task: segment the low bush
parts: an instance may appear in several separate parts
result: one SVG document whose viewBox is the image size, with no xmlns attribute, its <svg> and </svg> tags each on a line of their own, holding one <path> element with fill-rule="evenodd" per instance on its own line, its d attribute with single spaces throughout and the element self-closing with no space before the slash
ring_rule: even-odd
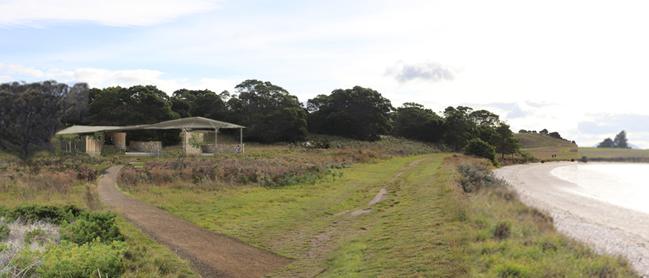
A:
<svg viewBox="0 0 649 278">
<path fill-rule="evenodd" d="M 33 243 L 44 244 L 48 241 L 48 236 L 46 231 L 42 229 L 38 228 L 28 231 L 24 236 L 24 243 L 29 245 Z"/>
<path fill-rule="evenodd" d="M 70 223 L 64 223 L 61 227 L 61 239 L 80 244 L 84 244 L 96 241 L 98 241 L 106 243 L 114 241 L 121 241 L 124 239 L 115 222 L 115 215 L 107 212 L 84 212 L 74 221 Z"/>
<path fill-rule="evenodd" d="M 528 277 L 529 275 L 529 271 L 524 267 L 520 265 L 511 263 L 505 263 L 507 264 L 503 264 L 496 267 L 497 275 L 500 278 L 517 278 Z"/>
<path fill-rule="evenodd" d="M 493 235 L 495 239 L 501 240 L 508 239 L 511 234 L 511 224 L 507 222 L 499 222 L 494 229 Z"/>
<path fill-rule="evenodd" d="M 37 275 L 44 278 L 51 277 L 119 277 L 123 271 L 123 259 L 126 248 L 126 243 L 114 241 L 108 244 L 97 242 L 93 242 L 80 245 L 68 242 L 63 242 L 48 249 L 41 258 L 41 262 L 36 271 Z"/>
<path fill-rule="evenodd" d="M 5 240 L 9 237 L 10 233 L 10 229 L 6 223 L 4 223 L 0 222 L 0 241 L 4 241 Z"/>
<path fill-rule="evenodd" d="M 505 185 L 504 181 L 494 176 L 490 168 L 483 164 L 460 164 L 457 169 L 461 176 L 460 180 L 460 184 L 463 190 L 468 193 L 476 191 L 483 187 L 488 186 Z"/>
<path fill-rule="evenodd" d="M 469 141 L 466 146 L 464 150 L 465 154 L 472 155 L 488 159 L 493 162 L 495 162 L 496 152 L 495 147 L 484 141 L 476 138 Z"/>
<path fill-rule="evenodd" d="M 78 180 L 88 181 L 90 182 L 95 181 L 98 175 L 98 171 L 94 169 L 88 167 L 82 166 L 81 165 L 77 171 L 77 172 L 76 176 Z"/>
<path fill-rule="evenodd" d="M 64 206 L 62 207 L 54 206 L 26 205 L 15 208 L 8 213 L 8 218 L 12 220 L 19 220 L 30 223 L 41 221 L 44 222 L 56 224 L 60 224 L 65 221 L 70 222 L 81 214 L 82 210 L 74 206 Z"/>
</svg>

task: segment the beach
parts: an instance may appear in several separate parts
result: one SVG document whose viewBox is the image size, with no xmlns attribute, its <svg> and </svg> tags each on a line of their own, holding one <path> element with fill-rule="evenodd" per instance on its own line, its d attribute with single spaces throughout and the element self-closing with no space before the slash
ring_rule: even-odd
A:
<svg viewBox="0 0 649 278">
<path fill-rule="evenodd" d="M 622 204 L 608 201 L 606 197 L 588 193 L 585 189 L 567 176 L 563 171 L 568 167 L 579 165 L 575 162 L 557 162 L 555 163 L 542 163 L 508 166 L 495 170 L 496 176 L 505 180 L 516 190 L 522 201 L 528 205 L 546 212 L 552 216 L 557 230 L 579 241 L 586 243 L 598 252 L 625 257 L 643 277 L 649 277 L 649 214 L 640 210 L 627 207 Z"/>
</svg>

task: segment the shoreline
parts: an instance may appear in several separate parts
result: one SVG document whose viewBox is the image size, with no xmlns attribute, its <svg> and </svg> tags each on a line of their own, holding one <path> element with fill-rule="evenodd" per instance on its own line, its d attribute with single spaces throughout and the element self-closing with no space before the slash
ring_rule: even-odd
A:
<svg viewBox="0 0 649 278">
<path fill-rule="evenodd" d="M 649 277 L 649 214 L 621 207 L 594 199 L 572 193 L 562 189 L 578 186 L 550 174 L 553 169 L 564 166 L 574 165 L 578 162 L 552 162 L 507 166 L 494 171 L 496 176 L 505 180 L 512 186 L 526 205 L 531 206 L 546 212 L 553 218 L 556 229 L 560 232 L 572 238 L 585 243 L 598 252 L 625 257 L 641 277 Z"/>
</svg>

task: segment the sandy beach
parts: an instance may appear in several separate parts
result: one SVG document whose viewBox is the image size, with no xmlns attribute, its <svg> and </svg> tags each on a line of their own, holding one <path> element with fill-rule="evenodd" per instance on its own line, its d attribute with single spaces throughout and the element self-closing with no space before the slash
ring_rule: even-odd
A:
<svg viewBox="0 0 649 278">
<path fill-rule="evenodd" d="M 625 257 L 643 277 L 649 277 L 649 214 L 625 208 L 573 193 L 569 190 L 577 185 L 558 178 L 550 173 L 555 168 L 576 164 L 569 162 L 554 163 L 518 165 L 505 167 L 494 171 L 497 176 L 506 180 L 515 188 L 524 203 L 547 212 L 553 217 L 556 228 L 561 232 L 575 239 L 586 243 L 599 252 Z"/>
</svg>

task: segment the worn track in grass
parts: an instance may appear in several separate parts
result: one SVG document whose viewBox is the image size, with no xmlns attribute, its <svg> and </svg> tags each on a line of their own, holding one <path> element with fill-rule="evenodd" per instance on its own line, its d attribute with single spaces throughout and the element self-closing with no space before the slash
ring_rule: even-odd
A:
<svg viewBox="0 0 649 278">
<path fill-rule="evenodd" d="M 129 197 L 118 190 L 116 182 L 121 166 L 112 166 L 99 180 L 98 192 L 101 202 L 114 211 L 122 215 L 132 222 L 150 236 L 159 242 L 166 245 L 181 256 L 191 261 L 195 269 L 204 277 L 262 277 L 266 274 L 287 265 L 290 260 L 267 251 L 250 246 L 238 240 L 203 229 L 187 221 L 178 218 L 160 209 Z"/>
</svg>

